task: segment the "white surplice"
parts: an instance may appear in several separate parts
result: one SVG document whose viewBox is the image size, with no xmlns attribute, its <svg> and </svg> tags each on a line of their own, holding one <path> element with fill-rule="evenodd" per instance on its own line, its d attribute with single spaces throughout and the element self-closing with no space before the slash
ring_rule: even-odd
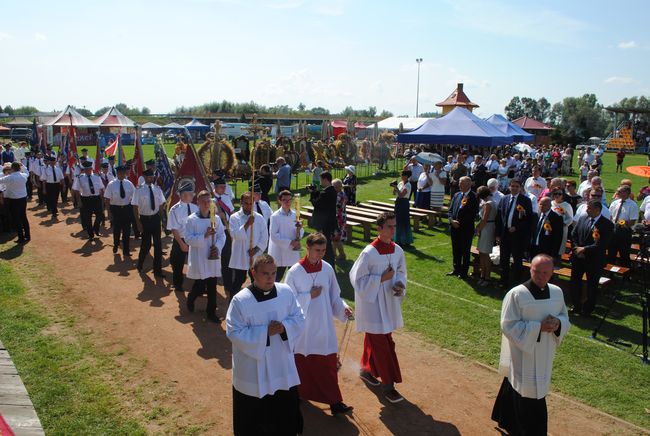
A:
<svg viewBox="0 0 650 436">
<path fill-rule="evenodd" d="M 351 283 L 355 290 L 356 317 L 356 327 L 358 332 L 365 332 L 375 334 L 387 334 L 403 326 L 401 307 L 406 291 L 400 296 L 395 296 L 392 287 L 398 281 L 407 286 L 407 276 L 406 265 L 403 250 L 399 245 L 395 245 L 395 250 L 393 254 L 381 255 L 371 244 L 366 246 L 355 262 L 349 274 Z M 381 276 L 390 264 L 395 272 L 393 278 L 382 283 Z"/>
<path fill-rule="evenodd" d="M 193 279 L 203 279 L 221 276 L 221 258 L 213 260 L 208 259 L 212 242 L 212 237 L 205 238 L 205 233 L 210 225 L 210 219 L 201 217 L 199 211 L 191 215 L 187 220 L 184 231 L 184 239 L 189 246 L 188 259 L 188 266 L 187 277 Z M 215 219 L 215 228 L 214 243 L 217 247 L 220 256 L 224 245 L 226 241 L 225 230 L 223 225 L 220 219 Z"/>
<path fill-rule="evenodd" d="M 549 290 L 550 298 L 536 300 L 528 289 L 523 285 L 517 286 L 508 292 L 504 298 L 502 307 L 501 318 L 502 341 L 499 368 L 500 374 L 507 377 L 513 388 L 522 396 L 526 398 L 539 399 L 544 398 L 550 390 L 552 367 L 556 349 L 568 331 L 570 326 L 568 315 L 562 291 L 559 287 L 549 284 Z M 552 332 L 541 332 L 541 323 L 549 314 L 561 320 L 561 327 L 559 336 Z"/>
<path fill-rule="evenodd" d="M 269 237 L 269 248 L 268 252 L 275 260 L 277 266 L 282 266 L 289 267 L 300 261 L 300 250 L 293 250 L 290 246 L 291 242 L 296 239 L 297 234 L 295 225 L 296 223 L 296 216 L 295 211 L 291 210 L 287 213 L 280 209 L 271 215 Z M 304 229 L 300 229 L 300 239 L 304 234 Z"/>
<path fill-rule="evenodd" d="M 232 246 L 231 257 L 229 263 L 230 268 L 242 270 L 247 270 L 251 267 L 249 255 L 251 228 L 245 229 L 245 225 L 249 217 L 241 209 L 229 217 L 229 222 L 230 234 L 232 238 Z M 253 226 L 253 247 L 260 248 L 254 256 L 253 261 L 267 249 L 268 238 L 268 231 L 266 223 L 262 215 L 258 214 L 257 212 L 253 212 L 255 218 Z"/>
<path fill-rule="evenodd" d="M 252 292 L 246 287 L 235 295 L 228 309 L 226 319 L 226 335 L 232 343 L 232 369 L 233 385 L 236 390 L 247 395 L 260 398 L 280 390 L 287 390 L 300 383 L 294 357 L 294 348 L 296 340 L 304 330 L 305 318 L 289 286 L 281 283 L 276 283 L 277 297 L 259 303 Z M 287 340 L 283 340 L 280 334 L 268 336 L 268 325 L 273 320 L 281 322 L 284 326 Z"/>
<path fill-rule="evenodd" d="M 347 318 L 344 311 L 349 307 L 340 297 L 340 290 L 334 270 L 327 262 L 322 261 L 322 271 L 307 273 L 305 269 L 299 262 L 290 268 L 285 279 L 285 283 L 290 286 L 306 318 L 306 325 L 303 333 L 297 340 L 295 347 L 295 352 L 306 356 L 311 354 L 326 355 L 338 352 L 337 339 L 333 319 L 336 318 L 345 323 Z M 310 291 L 313 286 L 318 286 L 322 287 L 320 295 L 312 300 Z"/>
</svg>

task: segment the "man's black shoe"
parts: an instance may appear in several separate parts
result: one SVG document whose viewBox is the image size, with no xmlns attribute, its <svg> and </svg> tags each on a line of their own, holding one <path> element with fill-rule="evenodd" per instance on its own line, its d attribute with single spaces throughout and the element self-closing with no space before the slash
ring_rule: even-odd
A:
<svg viewBox="0 0 650 436">
<path fill-rule="evenodd" d="M 118 250 L 118 247 L 116 246 L 114 246 L 112 250 L 114 255 L 115 254 L 116 254 Z"/>
<path fill-rule="evenodd" d="M 332 415 L 343 414 L 349 412 L 353 410 L 353 406 L 349 406 L 342 402 L 340 402 L 330 406 Z"/>
<path fill-rule="evenodd" d="M 190 312 L 194 312 L 195 306 L 195 298 L 194 298 L 190 296 L 187 300 L 187 308 Z"/>
</svg>

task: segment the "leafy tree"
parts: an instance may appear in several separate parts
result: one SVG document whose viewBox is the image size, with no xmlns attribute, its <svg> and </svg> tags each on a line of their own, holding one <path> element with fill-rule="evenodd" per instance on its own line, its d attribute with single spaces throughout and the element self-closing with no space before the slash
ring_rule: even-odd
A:
<svg viewBox="0 0 650 436">
<path fill-rule="evenodd" d="M 310 109 L 309 112 L 310 113 L 314 115 L 329 115 L 330 113 L 330 111 L 329 110 L 322 107 L 314 107 Z"/>
<path fill-rule="evenodd" d="M 418 116 L 422 118 L 436 118 L 441 116 L 440 112 L 436 111 L 432 112 L 428 112 L 420 113 Z"/>
<path fill-rule="evenodd" d="M 387 110 L 382 110 L 382 111 L 379 115 L 380 118 L 385 118 L 392 117 L 393 115 L 393 113 Z"/>
<path fill-rule="evenodd" d="M 4 107 L 4 112 L 11 116 L 12 115 L 14 115 L 14 109 L 9 105 L 8 105 Z"/>
<path fill-rule="evenodd" d="M 549 121 L 549 119 L 551 112 L 551 104 L 544 96 L 537 101 L 537 104 L 539 112 L 539 121 L 545 122 L 545 123 Z"/>
<path fill-rule="evenodd" d="M 580 97 L 565 97 L 561 103 L 554 104 L 551 117 L 555 124 L 557 129 L 555 133 L 555 137 L 566 143 L 577 144 L 586 142 L 588 138 L 594 136 L 603 137 L 607 126 L 608 119 L 602 105 L 598 103 L 597 97 L 593 94 L 585 94 Z"/>
<path fill-rule="evenodd" d="M 525 110 L 520 98 L 518 96 L 514 96 L 508 104 L 504 109 L 507 118 L 511 120 L 516 119 L 521 117 L 525 115 Z"/>
<path fill-rule="evenodd" d="M 91 117 L 95 114 L 89 110 L 85 108 L 75 108 L 82 116 L 87 117 Z"/>
<path fill-rule="evenodd" d="M 298 107 L 298 111 L 303 112 L 306 110 L 306 106 L 301 102 L 302 103 L 299 103 Z"/>
<path fill-rule="evenodd" d="M 34 114 L 38 112 L 38 108 L 31 106 L 20 106 L 14 110 L 14 115 L 30 115 Z"/>
</svg>

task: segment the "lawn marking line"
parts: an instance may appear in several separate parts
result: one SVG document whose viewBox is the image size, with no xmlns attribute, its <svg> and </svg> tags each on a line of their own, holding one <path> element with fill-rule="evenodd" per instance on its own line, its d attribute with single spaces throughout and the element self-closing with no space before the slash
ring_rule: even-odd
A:
<svg viewBox="0 0 650 436">
<path fill-rule="evenodd" d="M 474 305 L 499 313 L 502 311 L 500 310 L 483 304 L 472 300 L 467 299 L 463 297 L 423 285 L 419 283 L 409 279 L 407 279 L 407 282 L 428 290 L 436 292 Z M 592 343 L 604 346 L 620 352 L 624 351 L 612 345 L 610 345 L 602 341 L 594 340 L 590 337 L 586 337 L 568 332 L 567 335 L 573 337 L 581 339 L 587 341 L 588 343 Z"/>
</svg>

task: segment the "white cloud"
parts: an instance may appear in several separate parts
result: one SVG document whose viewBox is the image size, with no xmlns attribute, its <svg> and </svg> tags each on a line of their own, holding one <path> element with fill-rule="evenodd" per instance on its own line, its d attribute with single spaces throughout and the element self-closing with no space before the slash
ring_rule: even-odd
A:
<svg viewBox="0 0 650 436">
<path fill-rule="evenodd" d="M 289 1 L 279 2 L 273 2 L 266 4 L 266 6 L 272 9 L 294 9 L 299 8 L 304 5 L 304 2 L 300 0 L 287 0 Z"/>
<path fill-rule="evenodd" d="M 467 0 L 456 0 L 451 3 L 456 12 L 456 21 L 459 28 L 468 27 L 484 32 L 516 38 L 534 40 L 542 42 L 564 45 L 576 45 L 576 35 L 588 27 L 586 23 L 553 10 L 534 6 L 528 3 L 517 6 L 511 2 L 510 4 Z"/>
<path fill-rule="evenodd" d="M 629 84 L 637 82 L 632 78 L 631 77 L 617 76 L 612 76 L 604 80 L 604 83 L 611 84 Z"/>
<path fill-rule="evenodd" d="M 11 38 L 11 35 L 5 32 L 1 32 L 0 30 L 0 41 L 6 40 Z"/>
<path fill-rule="evenodd" d="M 47 41 L 48 39 L 47 35 L 38 32 L 34 34 L 34 36 L 35 40 L 40 41 Z"/>
<path fill-rule="evenodd" d="M 618 43 L 618 48 L 623 49 L 628 49 L 635 48 L 638 46 L 636 42 L 633 40 L 629 41 L 623 41 Z"/>
</svg>

